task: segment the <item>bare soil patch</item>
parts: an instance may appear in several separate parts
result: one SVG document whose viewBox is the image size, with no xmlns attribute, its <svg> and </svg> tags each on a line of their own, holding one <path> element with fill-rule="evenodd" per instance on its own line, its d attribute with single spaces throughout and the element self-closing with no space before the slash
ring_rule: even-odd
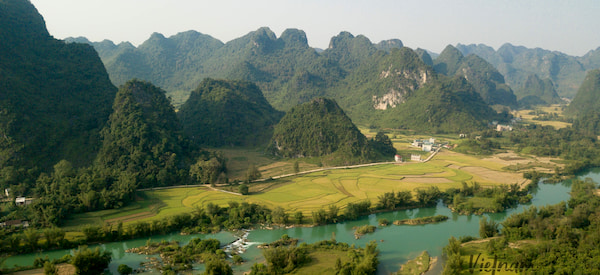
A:
<svg viewBox="0 0 600 275">
<path fill-rule="evenodd" d="M 497 171 L 489 169 L 482 167 L 477 167 L 470 166 L 461 168 L 460 169 L 468 172 L 478 176 L 485 180 L 492 182 L 497 182 L 507 184 L 512 184 L 517 183 L 522 184 L 524 180 L 522 176 L 519 174 L 514 173 Z"/>
<path fill-rule="evenodd" d="M 499 163 L 505 165 L 513 165 L 518 163 L 521 164 L 528 163 L 532 161 L 533 159 L 520 156 L 512 151 L 508 151 L 510 152 L 496 154 L 492 156 L 482 159 L 482 160 L 494 162 Z"/>
<path fill-rule="evenodd" d="M 509 152 L 496 154 L 490 157 L 482 159 L 482 160 L 494 162 L 502 164 L 508 167 L 509 166 L 521 165 L 528 166 L 538 166 L 533 168 L 538 171 L 549 172 L 555 171 L 551 167 L 562 167 L 565 165 L 554 162 L 560 158 L 527 156 L 528 157 L 521 156 L 512 151 L 507 151 Z"/>
</svg>

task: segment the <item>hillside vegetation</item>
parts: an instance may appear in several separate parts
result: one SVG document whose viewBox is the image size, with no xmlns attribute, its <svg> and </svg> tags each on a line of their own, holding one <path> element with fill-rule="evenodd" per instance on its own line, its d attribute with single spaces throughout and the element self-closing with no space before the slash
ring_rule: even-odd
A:
<svg viewBox="0 0 600 275">
<path fill-rule="evenodd" d="M 363 35 L 355 36 L 348 32 L 342 32 L 331 38 L 329 47 L 321 53 L 309 47 L 305 32 L 295 29 L 285 30 L 279 38 L 268 28 L 262 28 L 226 43 L 220 43 L 213 38 L 193 31 L 181 33 L 168 38 L 156 33 L 140 46 L 132 48 L 127 44 L 114 45 L 107 41 L 92 44 L 97 48 L 114 83 L 119 84 L 130 78 L 144 79 L 164 88 L 177 106 L 183 104 L 190 93 L 206 77 L 249 81 L 255 83 L 262 91 L 265 97 L 275 109 L 286 111 L 297 105 L 318 97 L 334 98 L 356 124 L 381 127 L 380 118 L 385 116 L 385 110 L 397 108 L 424 84 L 437 78 L 431 57 L 423 50 L 417 52 L 403 46 L 401 40 L 387 40 L 375 44 Z M 469 56 L 454 68 L 450 76 L 463 75 L 487 103 L 516 107 L 516 99 L 502 77 L 491 65 L 480 58 Z M 87 42 L 83 37 L 69 40 Z"/>
<path fill-rule="evenodd" d="M 136 178 L 139 187 L 149 187 L 179 184 L 185 172 L 179 172 L 183 167 L 184 152 L 188 153 L 185 147 L 181 129 L 173 108 L 162 90 L 147 82 L 132 80 L 123 85 L 118 92 L 113 107 L 113 112 L 110 117 L 107 125 L 102 131 L 103 144 L 97 158 L 96 163 L 100 168 L 127 172 Z"/>
<path fill-rule="evenodd" d="M 67 44 L 54 38 L 47 32 L 44 21 L 29 1 L 14 1 L 2 0 L 0 4 L 0 65 L 0 143 L 0 170 L 10 169 L 14 183 L 23 183 L 27 173 L 34 174 L 44 171 L 48 171 L 61 159 L 71 160 L 76 166 L 88 164 L 93 160 L 99 146 L 100 140 L 98 133 L 108 118 L 111 111 L 110 107 L 117 90 L 111 83 L 100 59 L 91 46 L 80 44 Z"/>
<path fill-rule="evenodd" d="M 459 50 L 449 44 L 434 61 L 434 69 L 439 73 L 449 76 L 463 76 L 472 84 L 475 89 L 486 102 L 491 105 L 501 105 L 513 107 L 517 106 L 516 98 L 511 88 L 505 84 L 503 75 L 498 72 L 492 65 L 480 57 L 472 54 L 465 57 Z"/>
<path fill-rule="evenodd" d="M 578 116 L 583 115 L 600 110 L 600 69 L 589 71 L 586 77 L 578 91 L 575 97 L 571 103 L 565 111 L 565 114 L 572 116 Z"/>
<path fill-rule="evenodd" d="M 388 111 L 383 120 L 385 127 L 405 129 L 417 129 L 428 132 L 443 133 L 469 132 L 487 127 L 487 123 L 495 119 L 505 120 L 506 118 L 501 117 L 487 105 L 473 87 L 462 77 L 458 77 L 443 79 L 438 81 L 426 84 L 424 87 L 416 91 L 404 104 L 397 108 Z"/>
<path fill-rule="evenodd" d="M 334 100 L 323 98 L 317 98 L 293 108 L 282 118 L 275 128 L 272 140 L 271 149 L 273 153 L 286 157 L 319 157 L 328 156 L 322 160 L 328 164 L 326 165 L 363 163 L 377 159 L 382 152 L 375 151 L 375 143 L 384 143 L 384 145 L 376 148 L 381 148 L 392 152 L 386 158 L 391 159 L 396 152 L 390 140 L 384 135 L 370 143 L 346 115 Z"/>
<path fill-rule="evenodd" d="M 464 55 L 475 54 L 484 59 L 496 67 L 501 74 L 505 76 L 506 81 L 512 88 L 517 96 L 526 95 L 525 85 L 529 76 L 533 74 L 537 75 L 541 79 L 548 79 L 553 82 L 559 96 L 564 97 L 573 98 L 582 82 L 586 74 L 587 70 L 600 68 L 600 50 L 596 49 L 581 57 L 570 56 L 564 53 L 537 48 L 532 49 L 521 46 L 516 46 L 508 43 L 503 45 L 497 50 L 483 44 L 475 45 L 476 44 L 466 45 L 459 44 L 455 47 L 460 50 Z"/>
<path fill-rule="evenodd" d="M 550 79 L 546 79 L 542 80 L 537 75 L 533 74 L 527 77 L 527 79 L 523 87 L 523 91 L 518 95 L 519 101 L 519 105 L 525 107 L 529 107 L 537 105 L 543 105 L 558 104 L 563 102 L 557 93 L 553 83 Z"/>
<path fill-rule="evenodd" d="M 261 90 L 251 82 L 205 79 L 192 93 L 190 97 L 178 112 L 178 116 L 182 123 L 184 131 L 196 144 L 215 147 L 226 146 L 253 146 L 265 144 L 271 138 L 274 126 L 279 120 L 283 114 L 272 107 L 264 97 Z"/>
</svg>

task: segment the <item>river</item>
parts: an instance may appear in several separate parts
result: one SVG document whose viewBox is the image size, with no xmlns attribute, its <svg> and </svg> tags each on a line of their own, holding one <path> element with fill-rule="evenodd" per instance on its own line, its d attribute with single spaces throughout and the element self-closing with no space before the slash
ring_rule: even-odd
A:
<svg viewBox="0 0 600 275">
<path fill-rule="evenodd" d="M 237 274 L 249 270 L 252 263 L 263 259 L 261 253 L 256 244 L 271 242 L 278 239 L 284 234 L 308 243 L 332 238 L 334 234 L 337 241 L 352 244 L 363 247 L 368 241 L 375 240 L 380 251 L 380 264 L 378 270 L 378 274 L 387 274 L 397 271 L 402 263 L 419 255 L 422 251 L 427 250 L 433 257 L 441 255 L 443 248 L 451 236 L 478 236 L 480 215 L 460 215 L 453 213 L 440 202 L 436 207 L 397 211 L 370 215 L 357 220 L 322 226 L 269 230 L 265 229 L 251 230 L 248 235 L 249 247 L 241 256 L 248 262 L 239 266 L 233 266 Z M 534 197 L 531 202 L 508 210 L 502 213 L 485 214 L 488 218 L 498 222 L 502 221 L 510 214 L 520 212 L 531 206 L 542 206 L 554 204 L 568 200 L 571 180 L 555 184 L 540 183 L 536 189 L 532 191 Z M 99 245 L 103 248 L 112 252 L 113 258 L 109 268 L 113 274 L 118 274 L 117 267 L 121 264 L 126 264 L 134 268 L 140 267 L 140 262 L 147 260 L 145 255 L 140 255 L 124 252 L 126 249 L 145 245 L 147 238 Z M 375 233 L 367 234 L 355 241 L 353 227 L 366 224 L 377 225 L 377 221 L 382 218 L 393 220 L 431 216 L 439 214 L 446 215 L 451 219 L 440 223 L 415 226 L 400 226 L 392 225 L 385 227 L 378 227 Z M 182 244 L 186 244 L 192 238 L 215 238 L 224 243 L 230 243 L 236 239 L 235 233 L 227 232 L 222 232 L 215 234 L 196 234 L 184 236 L 177 234 L 151 237 L 152 241 L 169 240 L 178 240 Z M 50 259 L 58 258 L 73 251 L 71 250 L 56 250 L 58 251 L 12 256 L 5 261 L 4 266 L 24 265 L 31 265 L 36 257 L 44 257 L 48 255 Z M 595 182 L 600 182 L 600 167 L 578 176 L 581 178 L 591 177 Z M 203 269 L 203 265 L 197 265 L 198 271 Z"/>
</svg>

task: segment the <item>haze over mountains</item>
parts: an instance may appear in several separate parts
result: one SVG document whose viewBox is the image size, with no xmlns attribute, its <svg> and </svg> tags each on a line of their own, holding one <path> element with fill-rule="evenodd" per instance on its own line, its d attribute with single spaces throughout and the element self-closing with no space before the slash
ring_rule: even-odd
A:
<svg viewBox="0 0 600 275">
<path fill-rule="evenodd" d="M 497 51 L 490 47 L 482 44 L 476 45 L 465 45 L 459 44 L 455 47 L 466 55 L 473 53 L 481 57 L 496 67 L 499 72 L 503 74 L 507 82 L 516 92 L 519 95 L 524 93 L 524 86 L 529 76 L 535 74 L 541 79 L 550 79 L 554 84 L 558 94 L 562 97 L 573 98 L 575 95 L 588 70 L 600 68 L 600 47 L 595 50 L 591 50 L 585 55 L 581 57 L 570 56 L 564 53 L 537 48 L 531 49 L 520 46 L 515 46 L 507 43 L 500 47 Z"/>
<path fill-rule="evenodd" d="M 381 62 L 381 56 L 403 47 L 402 41 L 394 39 L 373 43 L 365 36 L 342 32 L 331 39 L 329 47 L 322 52 L 308 46 L 306 35 L 302 30 L 292 29 L 285 30 L 279 38 L 268 28 L 262 28 L 226 43 L 195 31 L 182 32 L 167 38 L 157 32 L 137 48 L 129 43 L 115 44 L 108 40 L 93 43 L 84 38 L 70 38 L 66 41 L 92 44 L 97 50 L 114 84 L 119 85 L 132 78 L 148 80 L 166 90 L 177 106 L 183 104 L 188 95 L 205 77 L 237 79 L 255 82 L 262 90 L 268 101 L 276 108 L 283 111 L 317 96 L 325 96 L 335 98 L 354 120 L 359 116 L 355 112 L 363 102 L 349 102 L 346 97 L 361 97 L 342 90 L 354 87 L 356 83 L 374 83 L 375 79 L 357 79 L 357 71 L 365 71 Z M 521 99 L 525 105 L 561 102 L 550 90 L 554 89 L 559 97 L 573 98 L 588 69 L 600 68 L 600 48 L 580 57 L 576 57 L 537 48 L 531 49 L 506 44 L 497 50 L 484 45 L 465 45 L 459 44 L 455 47 L 450 46 L 434 59 L 423 49 L 416 50 L 423 63 L 433 67 L 442 75 L 464 75 L 488 104 L 516 107 Z M 374 106 L 386 107 L 381 98 L 388 91 L 374 88 L 369 96 Z M 544 82 L 543 87 L 532 82 L 536 77 Z M 395 94 L 392 101 L 403 100 Z M 342 99 L 340 92 L 346 93 Z"/>
</svg>

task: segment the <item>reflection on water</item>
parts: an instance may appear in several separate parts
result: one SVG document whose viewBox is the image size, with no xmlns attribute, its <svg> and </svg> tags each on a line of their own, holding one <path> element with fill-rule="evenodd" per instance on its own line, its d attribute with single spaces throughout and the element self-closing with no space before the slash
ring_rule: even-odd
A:
<svg viewBox="0 0 600 275">
<path fill-rule="evenodd" d="M 443 247 L 451 236 L 457 237 L 470 235 L 477 236 L 480 216 L 472 215 L 460 215 L 453 213 L 440 202 L 436 207 L 422 208 L 369 215 L 358 220 L 322 226 L 266 230 L 261 229 L 251 231 L 247 237 L 249 244 L 257 244 L 275 241 L 285 234 L 293 238 L 298 238 L 308 243 L 331 239 L 334 233 L 337 241 L 362 246 L 372 240 L 377 242 L 380 253 L 379 274 L 386 274 L 397 271 L 401 264 L 419 255 L 422 251 L 427 250 L 433 257 L 441 255 Z M 567 200 L 572 180 L 568 180 L 557 184 L 541 184 L 533 191 L 534 197 L 531 202 L 506 211 L 502 213 L 485 214 L 491 219 L 498 222 L 503 220 L 512 213 L 521 212 L 529 206 L 543 206 Z M 99 245 L 104 249 L 110 250 L 113 254 L 113 259 L 110 265 L 112 274 L 118 274 L 116 270 L 119 264 L 126 264 L 137 269 L 147 256 L 123 252 L 128 248 L 144 246 L 148 238 Z M 354 238 L 353 227 L 366 224 L 378 225 L 378 220 L 384 218 L 390 221 L 404 219 L 438 215 L 446 215 L 451 218 L 443 223 L 412 226 L 396 226 L 378 227 L 375 233 L 365 235 L 358 240 Z M 237 237 L 233 234 L 228 232 L 221 232 L 216 234 L 197 234 L 184 236 L 176 234 L 151 237 L 153 241 L 170 240 L 178 240 L 182 244 L 186 244 L 190 239 L 199 237 L 203 239 L 214 238 L 226 244 L 233 242 Z M 8 258 L 4 264 L 6 266 L 23 265 L 31 265 L 36 257 L 48 256 L 51 260 L 72 252 L 69 249 L 38 254 L 21 255 Z M 263 260 L 260 250 L 254 245 L 248 245 L 242 256 L 247 261 L 242 265 L 233 267 L 237 274 L 249 270 L 253 262 Z M 600 183 L 600 169 L 594 169 L 579 178 L 589 177 Z M 198 271 L 204 268 L 199 264 Z"/>
</svg>

